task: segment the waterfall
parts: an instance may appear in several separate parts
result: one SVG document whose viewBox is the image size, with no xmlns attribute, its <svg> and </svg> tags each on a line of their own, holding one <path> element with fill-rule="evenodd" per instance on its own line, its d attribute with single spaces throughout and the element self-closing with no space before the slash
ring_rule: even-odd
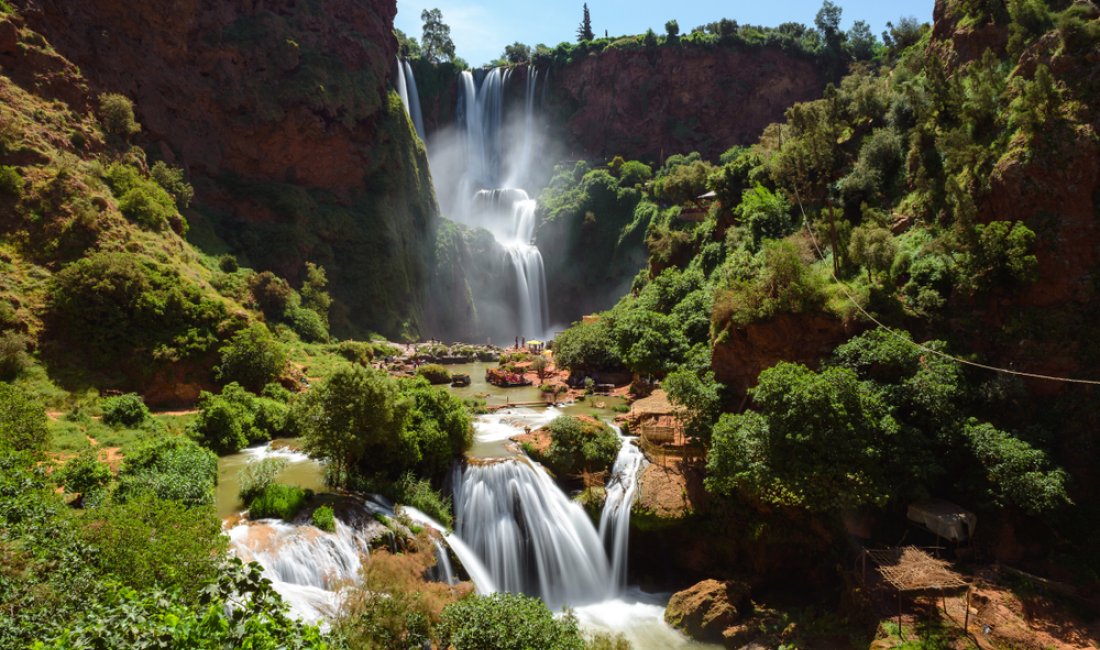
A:
<svg viewBox="0 0 1100 650">
<path fill-rule="evenodd" d="M 287 602 L 296 616 L 304 620 L 317 621 L 339 605 L 339 587 L 359 579 L 362 558 L 369 554 L 369 536 L 367 527 L 352 526 L 336 519 L 335 533 L 328 533 L 311 526 L 302 526 L 275 520 L 263 520 L 256 522 L 239 524 L 228 531 L 232 551 L 244 561 L 255 561 L 264 567 L 264 574 Z"/>
<path fill-rule="evenodd" d="M 404 106 L 412 121 L 415 129 L 421 140 L 426 140 L 418 91 L 413 70 L 409 61 L 398 58 L 395 79 L 396 88 Z"/>
<path fill-rule="evenodd" d="M 595 529 L 580 505 L 567 498 L 542 468 L 525 459 L 470 465 L 455 488 L 455 506 L 458 517 L 457 533 L 481 559 L 498 587 L 504 591 L 525 593 L 538 596 L 552 607 L 602 601 L 611 595 L 610 567 Z"/>
<path fill-rule="evenodd" d="M 439 581 L 449 585 L 454 585 L 457 581 L 449 555 L 443 543 L 437 539 L 433 539 L 433 544 L 436 550 L 437 560 L 436 568 Z"/>
<path fill-rule="evenodd" d="M 637 477 L 645 459 L 640 449 L 632 443 L 632 438 L 621 437 L 622 444 L 606 488 L 606 498 L 599 524 L 599 535 L 611 559 L 611 575 L 614 584 L 621 588 L 626 587 L 626 573 L 628 552 L 630 512 L 637 486 Z"/>
<path fill-rule="evenodd" d="M 483 73 L 463 71 L 460 78 L 460 96 L 456 114 L 465 156 L 462 175 L 458 182 L 460 203 L 453 211 L 453 218 L 470 226 L 484 228 L 490 232 L 503 249 L 512 272 L 510 280 L 515 284 L 515 305 L 509 310 L 518 322 L 496 324 L 496 335 L 508 338 L 517 333 L 529 339 L 547 335 L 549 319 L 545 272 L 541 252 L 533 243 L 537 203 L 522 189 L 512 186 L 517 182 L 526 182 L 536 150 L 536 105 L 538 73 L 532 66 L 528 71 L 522 122 L 507 124 L 505 118 L 504 93 L 512 73 L 512 68 L 496 68 Z M 519 138 L 513 137 L 516 127 L 521 129 Z"/>
</svg>

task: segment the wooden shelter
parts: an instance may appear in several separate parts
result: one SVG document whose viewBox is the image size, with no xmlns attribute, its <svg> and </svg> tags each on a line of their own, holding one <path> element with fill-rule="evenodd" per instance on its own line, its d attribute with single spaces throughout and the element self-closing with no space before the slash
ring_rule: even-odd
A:
<svg viewBox="0 0 1100 650">
<path fill-rule="evenodd" d="M 944 608 L 946 613 L 946 593 L 966 591 L 966 610 L 963 628 L 967 630 L 969 618 L 969 604 L 970 584 L 959 574 L 951 568 L 948 562 L 933 557 L 925 551 L 912 546 L 872 550 L 865 548 L 862 559 L 864 584 L 866 583 L 867 559 L 871 560 L 882 580 L 896 591 L 898 602 L 898 625 L 901 630 L 902 598 L 904 594 L 913 597 L 932 595 L 938 595 L 944 599 Z"/>
</svg>

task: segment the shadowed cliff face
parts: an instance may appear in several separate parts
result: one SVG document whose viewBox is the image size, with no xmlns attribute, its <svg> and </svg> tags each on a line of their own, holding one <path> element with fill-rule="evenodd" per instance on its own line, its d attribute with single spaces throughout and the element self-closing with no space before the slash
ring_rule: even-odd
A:
<svg viewBox="0 0 1100 650">
<path fill-rule="evenodd" d="M 396 10 L 395 0 L 277 0 L 270 2 L 179 0 L 167 3 L 134 3 L 115 0 L 17 2 L 30 23 L 87 75 L 95 91 L 121 92 L 133 99 L 145 133 L 140 143 L 151 156 L 185 167 L 197 191 L 194 239 L 211 253 L 226 246 L 260 269 L 270 269 L 293 279 L 301 275 L 306 259 L 327 267 L 336 304 L 332 323 L 341 334 L 373 330 L 394 335 L 418 330 L 428 270 L 432 262 L 436 206 L 423 149 L 388 90 L 396 48 L 391 26 Z"/>
<path fill-rule="evenodd" d="M 665 47 L 649 51 L 608 50 L 597 56 L 586 57 L 552 73 L 552 101 L 565 121 L 565 131 L 575 157 L 605 160 L 613 156 L 658 160 L 669 155 L 697 150 L 712 160 L 733 145 L 754 143 L 768 124 L 781 120 L 785 110 L 796 102 L 813 99 L 821 95 L 826 81 L 823 71 L 810 60 L 770 48 L 742 51 L 724 47 Z"/>
</svg>

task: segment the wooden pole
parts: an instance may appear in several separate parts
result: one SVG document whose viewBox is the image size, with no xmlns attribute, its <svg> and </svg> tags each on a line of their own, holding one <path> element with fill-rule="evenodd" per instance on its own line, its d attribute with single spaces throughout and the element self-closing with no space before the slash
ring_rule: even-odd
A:
<svg viewBox="0 0 1100 650">
<path fill-rule="evenodd" d="M 904 640 L 904 633 L 902 625 L 902 594 L 900 589 L 897 590 L 898 598 L 898 617 L 899 639 Z"/>
<path fill-rule="evenodd" d="M 970 588 L 968 585 L 965 598 L 965 606 L 964 629 L 964 633 L 968 633 L 968 626 L 970 607 Z"/>
</svg>

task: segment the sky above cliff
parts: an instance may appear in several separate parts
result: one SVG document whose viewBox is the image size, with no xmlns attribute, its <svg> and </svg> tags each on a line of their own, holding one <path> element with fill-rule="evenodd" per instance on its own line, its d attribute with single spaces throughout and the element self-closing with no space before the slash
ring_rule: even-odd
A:
<svg viewBox="0 0 1100 650">
<path fill-rule="evenodd" d="M 505 46 L 517 41 L 531 45 L 542 43 L 552 47 L 563 41 L 573 41 L 582 16 L 582 0 L 566 2 L 499 0 L 397 0 L 396 27 L 419 40 L 422 29 L 421 13 L 423 9 L 439 8 L 455 42 L 457 55 L 476 67 L 501 57 Z M 723 17 L 750 24 L 772 26 L 791 21 L 812 25 L 822 0 L 774 0 L 770 2 L 755 0 L 693 0 L 677 3 L 655 0 L 588 0 L 594 32 L 601 36 L 607 31 L 610 35 L 640 34 L 651 28 L 663 34 L 665 21 L 676 18 L 683 33 L 689 32 L 693 27 L 716 21 Z M 931 21 L 934 0 L 833 0 L 843 8 L 843 25 L 846 30 L 856 20 L 867 20 L 875 34 L 881 34 L 887 21 L 894 21 L 903 16 L 913 16 L 923 21 Z"/>
</svg>

